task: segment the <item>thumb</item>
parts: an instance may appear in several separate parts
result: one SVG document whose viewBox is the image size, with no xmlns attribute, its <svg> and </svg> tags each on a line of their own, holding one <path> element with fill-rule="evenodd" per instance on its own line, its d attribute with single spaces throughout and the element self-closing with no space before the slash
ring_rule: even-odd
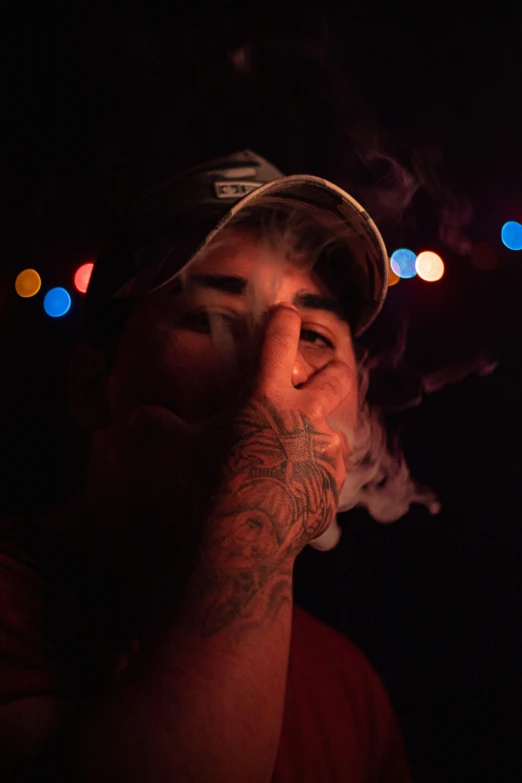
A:
<svg viewBox="0 0 522 783">
<path fill-rule="evenodd" d="M 273 308 L 270 314 L 265 328 L 264 341 L 261 347 L 259 367 L 257 379 L 266 392 L 275 391 L 279 392 L 283 388 L 292 386 L 292 373 L 299 347 L 299 340 L 301 328 L 301 319 L 298 311 L 291 304 L 283 303 Z"/>
</svg>

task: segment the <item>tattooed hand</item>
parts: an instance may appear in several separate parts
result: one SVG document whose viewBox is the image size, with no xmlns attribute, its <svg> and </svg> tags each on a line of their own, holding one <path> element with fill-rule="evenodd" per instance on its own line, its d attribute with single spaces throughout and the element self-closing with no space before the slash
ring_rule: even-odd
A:
<svg viewBox="0 0 522 783">
<path fill-rule="evenodd" d="M 227 456 L 223 466 L 221 486 L 206 524 L 200 554 L 200 562 L 210 559 L 211 565 L 200 585 L 200 631 L 205 635 L 211 635 L 241 619 L 236 633 L 240 634 L 251 625 L 276 617 L 280 606 L 290 598 L 293 564 L 300 551 L 329 527 L 337 511 L 339 494 L 345 479 L 345 458 L 349 449 L 345 436 L 334 431 L 326 424 L 326 417 L 338 408 L 353 388 L 353 376 L 347 364 L 333 360 L 297 389 L 292 382 L 292 372 L 299 347 L 301 320 L 299 313 L 290 306 L 281 305 L 273 310 L 269 319 L 261 351 L 260 366 L 247 401 L 235 416 L 228 434 Z M 257 595 L 266 597 L 260 606 L 252 599 Z M 216 552 L 220 565 L 216 569 Z"/>
<path fill-rule="evenodd" d="M 300 314 L 292 306 L 280 305 L 274 309 L 268 322 L 260 358 L 260 365 L 249 399 L 234 419 L 218 505 L 223 525 L 226 515 L 241 516 L 245 527 L 245 536 L 251 539 L 254 549 L 278 549 L 294 555 L 326 530 L 336 514 L 339 495 L 346 476 L 345 462 L 348 446 L 344 434 L 332 431 L 325 419 L 341 405 L 353 387 L 353 376 L 348 366 L 341 361 L 332 361 L 297 389 L 292 382 L 292 371 L 298 350 L 301 322 Z"/>
<path fill-rule="evenodd" d="M 267 322 L 254 379 L 239 406 L 237 402 L 225 411 L 200 425 L 186 425 L 171 412 L 158 406 L 144 406 L 135 413 L 133 428 L 145 432 L 150 456 L 148 460 L 158 479 L 154 494 L 161 492 L 160 484 L 173 489 L 174 476 L 188 498 L 200 505 L 212 496 L 212 505 L 227 506 L 231 515 L 244 508 L 246 530 L 258 530 L 258 536 L 280 547 L 286 546 L 296 553 L 326 530 L 336 514 L 339 494 L 346 476 L 345 461 L 349 451 L 346 437 L 328 426 L 325 419 L 338 408 L 353 390 L 354 378 L 349 366 L 339 360 L 332 360 L 297 389 L 292 382 L 292 373 L 299 347 L 301 316 L 292 305 L 279 305 L 273 309 Z M 160 474 L 170 472 L 170 482 L 161 479 Z M 173 456 L 176 450 L 175 467 L 169 456 Z"/>
<path fill-rule="evenodd" d="M 329 527 L 337 512 L 339 495 L 345 480 L 348 445 L 344 435 L 331 429 L 325 421 L 354 390 L 354 377 L 348 365 L 336 360 L 330 362 L 297 388 L 292 383 L 292 373 L 299 348 L 301 317 L 291 305 L 281 305 L 273 309 L 267 322 L 253 381 L 238 403 L 202 425 L 186 425 L 171 412 L 157 406 L 146 406 L 135 412 L 134 429 L 146 433 L 150 482 L 146 481 L 154 501 L 164 493 L 164 507 L 171 510 L 171 521 L 181 506 L 173 501 L 181 483 L 184 496 L 198 508 L 185 524 L 175 545 L 186 560 L 197 546 L 200 558 L 219 553 L 220 564 L 219 575 L 213 574 L 205 590 L 209 608 L 204 631 L 210 633 L 229 623 L 238 612 L 244 613 L 251 597 L 266 585 L 288 592 L 288 572 L 300 551 Z M 277 574 L 287 576 L 278 582 Z"/>
</svg>

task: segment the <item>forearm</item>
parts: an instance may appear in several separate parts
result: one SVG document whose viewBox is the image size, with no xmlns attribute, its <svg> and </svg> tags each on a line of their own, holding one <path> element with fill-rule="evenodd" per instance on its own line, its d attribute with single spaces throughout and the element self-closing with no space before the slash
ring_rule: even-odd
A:
<svg viewBox="0 0 522 783">
<path fill-rule="evenodd" d="M 161 642 L 149 647 L 110 700 L 96 710 L 61 743 L 61 776 L 68 781 L 131 781 L 213 783 L 268 783 L 272 776 L 281 731 L 291 631 L 293 559 L 276 551 L 249 545 L 241 515 L 225 516 L 201 551 L 199 563 L 190 578 L 176 623 L 161 636 Z"/>
</svg>

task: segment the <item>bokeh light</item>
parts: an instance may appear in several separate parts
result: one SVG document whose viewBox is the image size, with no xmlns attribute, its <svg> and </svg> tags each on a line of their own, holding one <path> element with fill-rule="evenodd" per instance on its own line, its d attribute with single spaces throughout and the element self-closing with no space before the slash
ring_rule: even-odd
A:
<svg viewBox="0 0 522 783">
<path fill-rule="evenodd" d="M 23 298 L 29 298 L 37 294 L 41 287 L 41 279 L 38 273 L 33 269 L 24 269 L 17 277 L 15 283 L 15 289 L 18 295 Z"/>
<path fill-rule="evenodd" d="M 388 286 L 390 287 L 397 284 L 400 280 L 400 277 L 395 273 L 391 267 L 391 261 L 390 263 L 390 267 L 388 271 Z"/>
<path fill-rule="evenodd" d="M 422 251 L 417 257 L 416 264 L 415 264 L 417 273 L 420 278 L 428 282 L 432 282 L 440 280 L 444 273 L 444 264 L 442 258 L 434 252 L 430 251 Z"/>
<path fill-rule="evenodd" d="M 81 293 L 85 293 L 87 290 L 93 268 L 94 264 L 89 262 L 90 263 L 85 263 L 78 268 L 74 276 L 74 284 L 77 290 Z"/>
<path fill-rule="evenodd" d="M 411 250 L 404 248 L 396 249 L 391 257 L 391 267 L 394 273 L 402 278 L 410 278 L 416 275 L 415 263 L 416 261 L 416 254 Z"/>
<path fill-rule="evenodd" d="M 71 298 L 68 292 L 63 287 L 57 287 L 50 290 L 46 295 L 44 299 L 44 309 L 47 314 L 52 317 L 60 317 L 67 313 L 71 306 Z"/>
<path fill-rule="evenodd" d="M 522 250 L 522 224 L 515 221 L 507 221 L 502 228 L 501 233 L 502 243 L 511 250 Z"/>
</svg>

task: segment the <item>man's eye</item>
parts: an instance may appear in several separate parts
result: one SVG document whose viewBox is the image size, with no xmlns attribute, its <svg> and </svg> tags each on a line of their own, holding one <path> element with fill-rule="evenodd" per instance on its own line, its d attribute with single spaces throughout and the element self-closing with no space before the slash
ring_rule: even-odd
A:
<svg viewBox="0 0 522 783">
<path fill-rule="evenodd" d="M 308 329 L 303 329 L 302 328 L 300 338 L 315 345 L 318 347 L 323 347 L 325 346 L 331 349 L 335 348 L 330 340 L 314 330 Z M 317 342 L 317 339 L 325 345 L 321 346 L 320 342 Z"/>
<path fill-rule="evenodd" d="M 183 317 L 182 321 L 183 325 L 187 326 L 194 331 L 206 334 L 211 334 L 211 329 L 210 316 L 214 319 L 221 319 L 225 325 L 232 329 L 235 319 L 231 316 L 220 313 L 210 313 L 203 311 L 199 311 L 201 312 L 189 313 Z"/>
</svg>

